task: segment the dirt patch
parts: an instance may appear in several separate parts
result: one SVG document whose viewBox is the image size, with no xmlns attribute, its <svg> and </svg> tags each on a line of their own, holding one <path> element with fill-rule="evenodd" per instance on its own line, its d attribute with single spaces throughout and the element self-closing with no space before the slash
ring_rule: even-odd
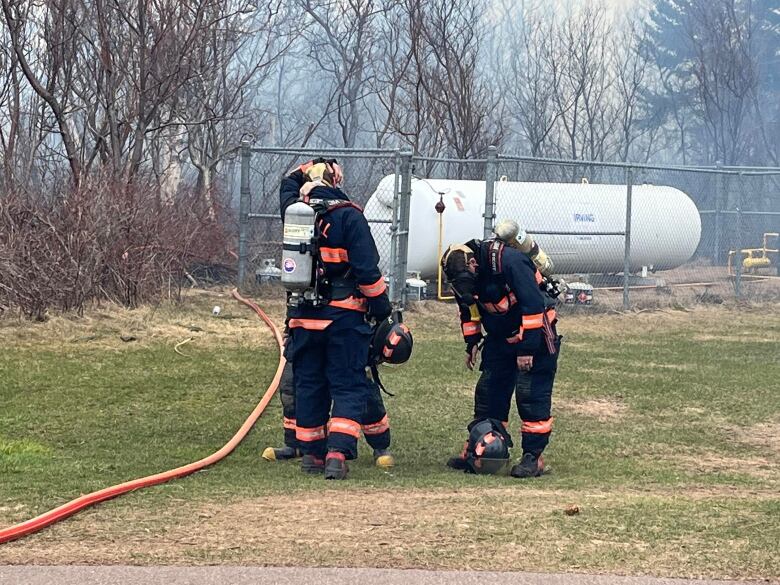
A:
<svg viewBox="0 0 780 585">
<path fill-rule="evenodd" d="M 555 411 L 559 410 L 565 413 L 572 413 L 576 415 L 591 417 L 602 422 L 613 421 L 621 419 L 625 417 L 629 407 L 624 403 L 615 399 L 602 398 L 576 401 L 568 399 L 554 398 L 554 405 Z"/>
<path fill-rule="evenodd" d="M 172 347 L 184 342 L 179 351 L 186 354 L 188 349 L 221 346 L 247 346 L 256 347 L 273 346 L 275 342 L 269 330 L 252 311 L 232 298 L 229 290 L 187 291 L 180 303 L 165 302 L 132 310 L 111 304 L 93 308 L 80 317 L 73 315 L 53 315 L 45 323 L 35 323 L 8 319 L 0 320 L 0 346 L 27 347 L 39 349 L 49 346 L 56 350 L 67 348 L 95 348 L 114 351 L 161 343 Z M 264 306 L 276 323 L 284 323 L 284 304 L 276 299 L 264 302 Z M 213 316 L 213 308 L 219 306 L 219 316 Z"/>
<path fill-rule="evenodd" d="M 693 454 L 684 454 L 678 453 L 666 455 L 670 462 L 679 465 L 685 469 L 702 473 L 728 473 L 751 476 L 759 479 L 780 481 L 780 465 L 763 457 L 753 456 L 747 456 L 741 453 L 738 457 L 731 454 L 721 454 L 712 452 Z"/>
<path fill-rule="evenodd" d="M 0 547 L 0 563 L 91 564 L 253 564 L 283 566 L 360 566 L 406 568 L 527 570 L 528 558 L 534 558 L 534 570 L 577 570 L 685 576 L 694 575 L 726 575 L 739 570 L 743 577 L 760 575 L 769 565 L 710 567 L 706 564 L 691 566 L 697 556 L 658 536 L 661 525 L 647 532 L 642 529 L 626 532 L 619 510 L 634 506 L 664 507 L 691 504 L 693 510 L 710 509 L 693 504 L 693 500 L 740 498 L 752 502 L 773 497 L 765 493 L 714 492 L 688 493 L 603 492 L 581 493 L 536 489 L 525 484 L 512 488 L 492 488 L 451 490 L 358 491 L 331 489 L 310 493 L 296 493 L 212 503 L 173 500 L 153 513 L 128 506 L 102 506 L 27 539 Z M 565 510 L 575 503 L 581 512 L 574 516 L 566 515 Z"/>
<path fill-rule="evenodd" d="M 775 421 L 771 422 L 764 422 L 755 424 L 750 427 L 746 434 L 742 429 L 737 433 L 741 440 L 749 444 L 761 447 L 770 451 L 775 455 L 780 457 L 780 421 Z"/>
</svg>

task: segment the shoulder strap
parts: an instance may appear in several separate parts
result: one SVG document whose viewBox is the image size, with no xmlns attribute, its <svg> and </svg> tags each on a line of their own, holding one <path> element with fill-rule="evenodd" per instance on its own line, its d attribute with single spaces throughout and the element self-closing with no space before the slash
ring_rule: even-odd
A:
<svg viewBox="0 0 780 585">
<path fill-rule="evenodd" d="M 489 242 L 488 253 L 488 258 L 491 270 L 495 274 L 502 274 L 502 260 L 504 248 L 504 243 L 499 240 L 495 239 Z"/>
</svg>

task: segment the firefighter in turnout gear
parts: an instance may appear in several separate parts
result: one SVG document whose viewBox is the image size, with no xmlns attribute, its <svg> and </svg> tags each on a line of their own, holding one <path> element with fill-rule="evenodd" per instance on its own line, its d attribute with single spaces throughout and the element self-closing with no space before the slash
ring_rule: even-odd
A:
<svg viewBox="0 0 780 585">
<path fill-rule="evenodd" d="M 373 451 L 375 463 L 380 468 L 387 469 L 394 466 L 395 460 L 389 449 L 391 442 L 391 433 L 389 421 L 379 387 L 369 378 L 367 381 L 371 389 L 362 419 L 361 428 L 364 438 Z M 301 456 L 300 446 L 296 436 L 296 417 L 294 385 L 292 363 L 287 361 L 280 382 L 279 389 L 283 410 L 284 446 L 279 448 L 268 447 L 263 451 L 262 456 L 266 461 L 275 461 L 293 459 Z"/>
<path fill-rule="evenodd" d="M 385 283 L 378 267 L 379 256 L 367 222 L 362 212 L 338 186 L 341 182 L 341 170 L 335 160 L 316 159 L 302 165 L 282 179 L 280 190 L 280 207 L 284 224 L 282 283 L 288 288 L 288 321 L 290 338 L 286 348 L 286 357 L 292 364 L 295 389 L 296 435 L 302 454 L 302 470 L 315 473 L 324 471 L 325 479 L 345 479 L 348 471 L 346 460 L 357 457 L 357 439 L 361 431 L 361 422 L 371 390 L 364 371 L 369 358 L 372 329 L 367 321 L 385 319 L 391 312 Z"/>
<path fill-rule="evenodd" d="M 472 370 L 479 354 L 482 349 L 481 374 L 475 389 L 474 420 L 468 425 L 469 431 L 486 418 L 496 420 L 507 426 L 513 393 L 522 422 L 521 430 L 523 456 L 510 472 L 513 477 L 536 477 L 544 472 L 542 453 L 547 445 L 552 428 L 551 399 L 561 340 L 556 331 L 555 301 L 541 291 L 544 279 L 528 256 L 498 239 L 484 241 L 472 240 L 462 245 L 450 246 L 440 261 L 457 299 L 466 350 L 466 366 Z M 469 471 L 467 447 L 462 454 L 449 460 L 448 466 Z M 508 446 L 513 446 L 509 436 Z"/>
</svg>

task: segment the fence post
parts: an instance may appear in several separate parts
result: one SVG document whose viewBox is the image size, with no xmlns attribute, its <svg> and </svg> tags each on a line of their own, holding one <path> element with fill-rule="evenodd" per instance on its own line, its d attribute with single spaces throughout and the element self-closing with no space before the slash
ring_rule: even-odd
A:
<svg viewBox="0 0 780 585">
<path fill-rule="evenodd" d="M 483 235 L 484 239 L 489 239 L 493 232 L 495 213 L 495 184 L 497 176 L 497 148 L 494 146 L 488 146 L 485 176 L 486 185 L 485 196 L 484 226 Z"/>
<path fill-rule="evenodd" d="M 714 215 L 715 215 L 714 236 L 713 263 L 716 267 L 721 264 L 721 244 L 722 234 L 721 202 L 724 191 L 725 176 L 720 173 L 716 177 L 716 191 Z M 717 166 L 720 171 L 722 166 L 719 161 Z"/>
<path fill-rule="evenodd" d="M 741 295 L 741 288 L 743 261 L 741 252 L 743 245 L 743 239 L 742 235 L 743 227 L 743 200 L 744 178 L 743 171 L 738 174 L 739 179 L 739 183 L 737 191 L 737 205 L 736 209 L 737 213 L 736 226 L 736 242 L 734 259 L 735 265 L 735 296 L 738 301 Z"/>
<path fill-rule="evenodd" d="M 394 189 L 390 230 L 391 245 L 390 252 L 390 260 L 388 277 L 389 283 L 389 295 L 391 302 L 396 302 L 398 298 L 397 266 L 398 250 L 398 233 L 399 227 L 398 223 L 399 217 L 400 183 L 401 154 L 399 149 L 395 151 L 394 171 Z"/>
<path fill-rule="evenodd" d="M 399 199 L 399 212 L 397 238 L 396 264 L 393 271 L 393 278 L 395 282 L 392 300 L 397 307 L 404 307 L 406 300 L 406 279 L 407 267 L 410 209 L 412 164 L 413 152 L 406 151 L 400 154 L 400 171 L 401 177 Z"/>
<path fill-rule="evenodd" d="M 238 279 L 237 285 L 240 290 L 243 285 L 246 277 L 247 260 L 248 256 L 247 247 L 248 216 L 250 211 L 250 190 L 249 186 L 250 176 L 250 172 L 251 152 L 248 141 L 242 141 L 241 148 L 241 173 L 239 214 Z"/>
<path fill-rule="evenodd" d="M 626 199 L 625 237 L 624 254 L 623 296 L 623 309 L 628 310 L 630 306 L 630 300 L 629 285 L 631 264 L 630 247 L 631 243 L 632 201 L 633 171 L 629 166 L 626 170 L 626 182 L 627 186 Z"/>
</svg>

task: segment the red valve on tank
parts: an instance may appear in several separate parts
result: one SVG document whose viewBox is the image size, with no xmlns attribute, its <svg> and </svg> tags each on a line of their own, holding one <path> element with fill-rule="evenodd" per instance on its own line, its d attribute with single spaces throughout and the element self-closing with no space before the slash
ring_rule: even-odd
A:
<svg viewBox="0 0 780 585">
<path fill-rule="evenodd" d="M 439 201 L 435 204 L 435 209 L 437 213 L 442 214 L 444 211 L 446 207 L 443 201 L 443 197 L 444 193 L 443 192 L 439 192 L 440 197 Z"/>
</svg>

